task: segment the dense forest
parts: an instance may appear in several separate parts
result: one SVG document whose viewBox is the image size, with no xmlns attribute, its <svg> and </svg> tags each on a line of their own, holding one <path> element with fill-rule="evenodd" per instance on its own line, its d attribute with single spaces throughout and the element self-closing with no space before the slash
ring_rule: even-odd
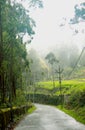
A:
<svg viewBox="0 0 85 130">
<path fill-rule="evenodd" d="M 27 56 L 26 44 L 29 44 L 31 41 L 33 37 L 31 36 L 35 34 L 35 33 L 33 29 L 36 25 L 34 20 L 29 16 L 29 10 L 25 9 L 23 5 L 19 2 L 14 0 L 1 0 L 0 3 L 0 104 L 9 103 L 10 101 L 10 103 L 16 99 L 16 90 L 18 89 L 23 90 L 23 88 L 27 85 L 25 84 L 26 80 L 25 76 L 26 74 L 26 70 L 29 69 L 29 62 L 30 62 Z M 43 7 L 42 2 L 38 0 L 37 1 L 33 1 L 29 0 L 28 3 L 30 9 L 31 5 L 33 7 Z M 23 38 L 25 34 L 28 34 L 29 38 L 29 40 L 28 41 L 24 43 L 23 40 Z"/>
</svg>

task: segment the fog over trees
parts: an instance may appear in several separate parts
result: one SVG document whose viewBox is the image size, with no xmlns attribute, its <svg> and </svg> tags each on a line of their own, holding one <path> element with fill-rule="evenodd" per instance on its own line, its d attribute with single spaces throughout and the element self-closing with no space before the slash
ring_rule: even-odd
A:
<svg viewBox="0 0 85 130">
<path fill-rule="evenodd" d="M 32 108 L 31 100 L 30 99 L 32 98 L 34 104 L 34 94 L 39 95 L 38 102 L 40 98 L 44 101 L 39 103 L 44 103 L 45 97 L 47 97 L 46 102 L 48 101 L 51 105 L 54 97 L 54 104 L 57 101 L 55 97 L 59 98 L 58 102 L 62 105 L 62 103 L 65 93 L 67 97 L 69 93 L 72 94 L 73 88 L 71 88 L 69 83 L 62 87 L 61 80 L 67 80 L 67 82 L 72 81 L 71 86 L 77 90 L 76 82 L 73 82 L 74 79 L 77 79 L 77 86 L 80 79 L 84 84 L 85 80 L 85 38 L 81 38 L 85 36 L 85 26 L 80 26 L 85 24 L 85 2 L 83 2 L 78 5 L 76 5 L 74 0 L 73 1 L 69 0 L 72 4 L 71 7 L 75 6 L 74 7 L 74 15 L 75 16 L 71 17 L 72 10 L 68 1 L 66 0 L 59 0 L 59 4 L 56 0 L 15 0 L 0 0 L 0 129 L 5 130 L 5 125 L 10 126 L 8 123 L 13 120 L 14 117 L 18 119 L 18 115 L 24 114 L 29 107 L 29 104 Z M 83 91 L 78 90 L 77 96 L 76 95 L 76 91 L 72 98 L 71 103 L 77 107 L 78 109 L 79 105 L 85 106 L 85 90 Z M 38 14 L 37 12 L 38 21 L 36 22 L 31 16 L 35 15 L 37 9 L 42 8 L 45 12 L 42 11 Z M 31 45 L 33 41 L 37 49 L 35 49 Z M 47 4 L 45 9 L 43 7 L 43 3 Z M 85 85 L 80 84 L 80 87 L 84 88 Z M 74 96 L 76 99 L 74 103 Z M 37 26 L 37 23 L 41 25 Z M 80 96 L 79 101 L 77 99 Z M 77 100 L 77 106 L 76 106 L 76 100 Z M 17 109 L 19 114 L 17 115 Z M 12 115 L 16 113 L 16 116 Z M 34 37 L 35 33 L 37 35 Z M 67 90 L 72 90 L 68 92 Z M 40 94 L 42 90 L 42 95 Z M 85 115 L 84 113 L 80 115 Z M 36 28 L 39 27 L 39 30 Z M 43 94 L 44 98 L 42 98 Z M 69 11 L 68 6 L 70 9 Z M 36 51 L 39 50 L 40 52 Z M 8 114 L 4 113 L 7 112 Z M 65 6 L 64 4 L 65 1 Z M 60 99 L 61 96 L 61 101 Z M 82 99 L 82 104 L 81 102 Z"/>
</svg>

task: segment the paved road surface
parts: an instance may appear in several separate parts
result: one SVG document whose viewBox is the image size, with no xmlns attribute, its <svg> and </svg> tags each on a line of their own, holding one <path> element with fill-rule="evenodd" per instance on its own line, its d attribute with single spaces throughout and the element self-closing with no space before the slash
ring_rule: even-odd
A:
<svg viewBox="0 0 85 130">
<path fill-rule="evenodd" d="M 31 114 L 25 117 L 25 119 L 20 122 L 20 124 L 13 130 L 85 130 L 85 125 L 79 123 L 74 119 L 63 112 L 62 112 L 59 110 L 53 107 L 45 105 L 42 105 L 36 104 L 37 109 Z"/>
</svg>

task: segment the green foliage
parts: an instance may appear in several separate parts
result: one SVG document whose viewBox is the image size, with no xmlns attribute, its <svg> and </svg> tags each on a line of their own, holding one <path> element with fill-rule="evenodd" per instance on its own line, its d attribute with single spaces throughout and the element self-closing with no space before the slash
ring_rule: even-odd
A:
<svg viewBox="0 0 85 130">
<path fill-rule="evenodd" d="M 33 93 L 29 93 L 27 96 L 28 96 L 28 99 L 30 94 L 30 101 L 35 102 L 35 103 L 39 103 L 40 104 L 58 105 L 60 103 L 60 97 L 59 96 L 53 96 L 49 94 L 45 94 L 45 93 L 34 93 L 34 94 Z M 33 99 L 33 97 L 35 98 Z M 33 100 L 34 100 L 34 101 Z"/>
<path fill-rule="evenodd" d="M 78 91 L 80 90 L 76 91 L 73 91 L 71 94 L 71 98 L 70 96 L 69 103 L 72 105 L 70 106 L 74 108 L 77 107 L 84 107 L 85 105 L 85 89 L 83 90 Z"/>
<path fill-rule="evenodd" d="M 71 24 L 75 24 L 81 22 L 83 20 L 85 20 L 85 2 L 84 2 L 79 5 L 75 5 L 75 16 L 72 20 L 71 18 Z"/>
<path fill-rule="evenodd" d="M 19 89 L 16 91 L 16 98 L 14 100 L 13 104 L 17 106 L 25 105 L 27 103 L 25 95 L 23 91 Z"/>
<path fill-rule="evenodd" d="M 12 5 L 12 6 L 8 4 L 5 5 L 5 8 L 3 14 L 5 16 L 4 19 L 3 29 L 7 31 L 9 34 L 10 35 L 15 35 L 21 33 L 26 34 L 24 33 L 28 33 L 30 35 L 34 34 L 33 27 L 34 25 L 35 27 L 35 23 L 33 19 L 31 18 L 30 17 L 27 10 L 22 6 L 22 4 L 15 3 L 15 4 Z"/>
<path fill-rule="evenodd" d="M 35 108 L 37 107 L 33 106 L 32 107 L 28 109 L 28 114 L 30 114 L 37 109 Z"/>
<path fill-rule="evenodd" d="M 65 103 L 68 109 L 69 108 L 80 108 L 85 106 L 85 79 L 80 80 L 82 79 L 78 80 L 66 80 L 62 81 L 61 89 L 62 93 L 62 95 L 63 95 L 68 99 L 65 99 Z M 44 93 L 46 93 L 49 94 L 47 93 L 58 96 L 60 95 L 60 90 L 59 83 L 57 80 L 55 83 L 56 88 L 54 89 L 51 81 L 47 81 L 49 82 L 39 82 L 38 84 L 40 88 L 43 88 L 41 92 Z"/>
<path fill-rule="evenodd" d="M 64 107 L 58 106 L 56 107 L 68 114 L 74 118 L 78 121 L 84 124 L 85 124 L 85 107 L 74 109 L 70 109 L 70 110 Z"/>
<path fill-rule="evenodd" d="M 62 91 L 64 95 L 74 93 L 72 92 L 81 91 L 84 89 L 85 89 L 85 81 L 84 83 L 85 79 L 79 79 L 81 80 L 77 79 L 79 80 L 63 80 L 61 85 L 62 87 Z M 52 90 L 53 88 L 52 81 L 48 81 L 46 82 L 38 82 L 38 85 L 42 88 L 49 89 L 47 90 Z M 55 81 L 56 93 L 55 91 L 56 95 L 59 93 L 59 81 Z"/>
<path fill-rule="evenodd" d="M 38 82 L 38 85 L 39 87 L 51 90 L 53 89 L 53 87 L 52 83 L 53 85 L 52 81 L 46 81 L 48 82 L 44 81 L 46 82 Z"/>
<path fill-rule="evenodd" d="M 7 127 L 11 122 L 10 123 L 11 120 L 15 122 L 14 123 L 13 125 L 17 125 L 15 124 L 18 123 L 19 120 L 23 118 L 23 116 L 25 116 L 29 110 L 30 108 L 30 111 L 34 110 L 34 106 L 32 110 L 32 104 L 28 104 L 30 105 L 26 105 L 18 107 L 14 108 L 16 107 L 12 107 L 12 109 L 8 108 L 10 109 L 1 109 L 0 114 L 0 128 L 3 130 L 8 129 Z M 8 128 L 10 129 L 12 128 Z"/>
<path fill-rule="evenodd" d="M 29 3 L 30 7 L 36 7 L 43 8 L 43 4 L 42 0 L 29 0 Z"/>
<path fill-rule="evenodd" d="M 59 62 L 56 58 L 54 54 L 51 52 L 48 54 L 46 54 L 48 55 L 44 58 L 49 61 L 47 62 L 50 63 L 52 66 L 54 63 L 58 63 Z"/>
<path fill-rule="evenodd" d="M 22 92 L 18 90 L 16 89 L 21 88 L 22 88 L 23 82 L 24 78 L 23 77 L 25 70 L 26 67 L 30 68 L 29 67 L 29 59 L 27 59 L 27 52 L 25 43 L 23 43 L 23 36 L 26 34 L 28 34 L 31 39 L 32 35 L 36 34 L 35 33 L 33 29 L 36 25 L 34 20 L 30 17 L 29 12 L 29 10 L 26 10 L 23 5 L 19 2 L 19 3 L 14 0 L 1 0 L 0 3 L 0 84 L 0 102 L 4 104 L 6 98 L 10 98 L 8 100 L 14 101 L 16 98 L 15 104 L 17 105 L 24 104 L 25 102 L 25 97 L 24 97 Z M 39 7 L 42 7 L 42 1 L 40 0 L 30 0 L 29 3 L 33 6 L 39 5 Z M 17 90 L 17 92 L 15 91 Z M 4 108 L 4 105 L 3 106 Z"/>
<path fill-rule="evenodd" d="M 62 110 L 73 117 L 77 120 L 85 124 L 85 79 L 81 79 L 83 80 L 72 80 L 65 82 L 67 81 L 64 81 L 64 85 L 71 85 L 70 89 L 66 90 L 68 91 L 66 94 L 68 94 L 68 92 L 69 92 L 70 95 L 69 96 L 68 101 L 63 105 L 65 106 L 61 107 L 58 108 Z"/>
</svg>

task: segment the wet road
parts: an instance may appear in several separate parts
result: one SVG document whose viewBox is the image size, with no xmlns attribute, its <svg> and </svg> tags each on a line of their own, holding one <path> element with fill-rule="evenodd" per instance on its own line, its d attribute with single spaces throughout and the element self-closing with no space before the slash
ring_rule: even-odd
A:
<svg viewBox="0 0 85 130">
<path fill-rule="evenodd" d="M 85 130 L 85 125 L 82 124 L 77 122 L 77 121 L 63 112 L 62 112 L 59 110 L 53 107 L 45 105 L 42 105 L 36 104 L 37 109 L 31 114 L 25 117 L 25 119 L 20 122 L 20 124 L 13 130 Z"/>
</svg>

